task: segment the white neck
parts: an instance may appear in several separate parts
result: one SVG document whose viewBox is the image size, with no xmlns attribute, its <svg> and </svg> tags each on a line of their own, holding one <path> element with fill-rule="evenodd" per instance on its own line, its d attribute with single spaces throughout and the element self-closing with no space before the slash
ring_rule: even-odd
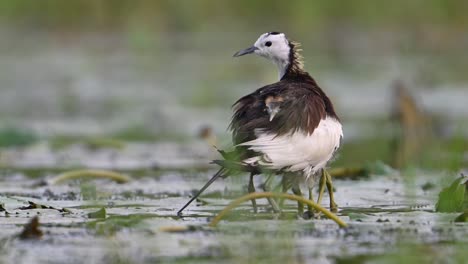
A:
<svg viewBox="0 0 468 264">
<path fill-rule="evenodd" d="M 287 69 L 289 65 L 289 62 L 284 60 L 274 60 L 274 62 L 277 66 L 278 68 L 279 80 L 281 80 L 286 73 Z"/>
</svg>

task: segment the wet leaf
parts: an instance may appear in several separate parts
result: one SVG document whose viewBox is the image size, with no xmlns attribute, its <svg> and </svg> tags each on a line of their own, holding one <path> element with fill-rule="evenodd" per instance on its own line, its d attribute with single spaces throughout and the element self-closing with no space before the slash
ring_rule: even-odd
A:
<svg viewBox="0 0 468 264">
<path fill-rule="evenodd" d="M 439 195 L 439 199 L 436 205 L 436 212 L 461 212 L 463 209 L 463 205 L 465 197 L 466 188 L 464 183 L 468 179 L 463 176 L 454 181 L 449 187 L 442 190 Z"/>
<path fill-rule="evenodd" d="M 20 239 L 27 240 L 36 240 L 41 238 L 43 234 L 43 233 L 39 228 L 39 219 L 36 215 L 36 217 L 32 218 L 30 222 L 24 226 L 23 230 L 19 236 Z"/>
<path fill-rule="evenodd" d="M 96 200 L 97 198 L 97 189 L 95 184 L 89 183 L 82 183 L 80 187 L 81 191 L 81 195 L 83 200 Z"/>
<path fill-rule="evenodd" d="M 0 146 L 3 147 L 27 146 L 37 141 L 38 139 L 36 135 L 30 131 L 27 131 L 11 127 L 9 128 L 4 128 L 0 129 Z"/>
<path fill-rule="evenodd" d="M 106 212 L 105 208 L 101 208 L 100 210 L 94 212 L 88 213 L 88 216 L 89 218 L 100 219 L 106 218 Z"/>
<path fill-rule="evenodd" d="M 465 212 L 460 215 L 456 217 L 454 221 L 457 222 L 468 222 L 468 210 L 465 211 Z"/>
<path fill-rule="evenodd" d="M 394 170 L 394 169 L 388 165 L 381 161 L 378 161 L 374 162 L 369 162 L 365 164 L 364 169 L 368 174 L 379 175 L 388 175 L 395 171 Z"/>
<path fill-rule="evenodd" d="M 421 186 L 421 189 L 424 191 L 428 191 L 433 189 L 437 186 L 433 183 L 431 182 L 427 182 Z"/>
<path fill-rule="evenodd" d="M 5 209 L 4 204 L 0 204 L 0 212 L 5 212 L 5 215 L 9 215 L 10 213 Z"/>
<path fill-rule="evenodd" d="M 118 216 L 110 216 L 104 220 L 96 220 L 87 224 L 88 228 L 95 229 L 97 235 L 111 235 L 124 228 L 134 228 L 140 225 L 143 220 L 154 217 L 153 215 L 120 215 Z"/>
<path fill-rule="evenodd" d="M 159 228 L 159 231 L 173 233 L 190 232 L 202 230 L 203 229 L 199 226 L 166 226 Z"/>
<path fill-rule="evenodd" d="M 21 210 L 25 210 L 40 209 L 49 209 L 56 210 L 62 213 L 70 213 L 70 211 L 68 209 L 64 208 L 58 208 L 50 206 L 39 204 L 35 203 L 31 201 L 28 201 L 29 206 L 24 206 L 17 209 Z"/>
<path fill-rule="evenodd" d="M 348 217 L 352 220 L 361 220 L 369 217 L 366 214 L 362 213 L 347 213 Z"/>
</svg>

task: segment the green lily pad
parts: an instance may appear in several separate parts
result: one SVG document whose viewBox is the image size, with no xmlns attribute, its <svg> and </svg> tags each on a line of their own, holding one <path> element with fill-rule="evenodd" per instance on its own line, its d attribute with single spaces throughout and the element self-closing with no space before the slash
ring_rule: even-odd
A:
<svg viewBox="0 0 468 264">
<path fill-rule="evenodd" d="M 460 215 L 456 217 L 454 221 L 457 222 L 468 222 L 468 210 L 465 211 L 465 212 Z"/>
<path fill-rule="evenodd" d="M 106 218 L 106 212 L 105 208 L 101 208 L 100 210 L 93 212 L 88 213 L 88 216 L 89 218 L 100 219 Z"/>
<path fill-rule="evenodd" d="M 436 205 L 436 212 L 459 212 L 463 211 L 464 199 L 465 197 L 466 187 L 464 183 L 467 181 L 467 177 L 462 176 L 454 181 L 449 187 L 442 190 L 439 195 L 439 199 Z"/>
</svg>

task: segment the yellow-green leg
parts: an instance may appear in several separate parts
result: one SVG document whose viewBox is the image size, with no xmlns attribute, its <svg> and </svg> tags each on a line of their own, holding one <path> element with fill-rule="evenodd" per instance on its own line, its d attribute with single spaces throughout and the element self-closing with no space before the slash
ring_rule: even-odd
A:
<svg viewBox="0 0 468 264">
<path fill-rule="evenodd" d="M 309 219 L 313 217 L 314 217 L 314 210 L 309 204 L 308 206 L 308 210 L 307 214 L 308 215 L 304 214 L 304 218 Z M 314 201 L 313 196 L 313 188 L 308 188 L 308 192 L 309 198 L 310 201 Z"/>
<path fill-rule="evenodd" d="M 287 193 L 288 190 L 292 187 L 292 183 L 289 177 L 285 176 L 283 176 L 281 182 L 281 186 L 277 186 L 276 186 L 274 190 L 277 191 L 279 191 L 279 188 L 281 187 L 282 194 L 283 193 Z M 278 204 L 280 208 L 282 208 L 284 204 L 284 199 L 278 199 Z"/>
<path fill-rule="evenodd" d="M 323 170 L 326 176 L 326 183 L 327 189 L 329 193 L 330 203 L 330 211 L 335 212 L 335 214 L 338 210 L 338 205 L 335 203 L 334 198 L 333 185 L 332 181 L 331 176 L 326 170 Z"/>
<path fill-rule="evenodd" d="M 276 213 L 280 213 L 281 211 L 275 199 L 271 198 L 267 198 L 268 200 L 268 201 L 272 207 L 273 211 Z M 274 175 L 269 175 L 263 186 L 264 191 L 266 192 L 270 192 L 271 190 L 271 184 L 272 176 Z"/>
<path fill-rule="evenodd" d="M 325 188 L 327 182 L 326 177 L 326 173 L 325 169 L 322 169 L 322 171 L 319 182 L 319 195 L 316 203 L 320 205 L 322 200 Z"/>
<path fill-rule="evenodd" d="M 292 192 L 297 196 L 303 197 L 302 192 L 299 186 L 300 185 L 295 184 L 292 188 Z M 303 203 L 298 201 L 298 214 L 301 218 L 304 214 L 304 205 Z"/>
<path fill-rule="evenodd" d="M 256 191 L 255 188 L 253 180 L 253 178 L 255 175 L 256 174 L 252 173 L 251 172 L 250 177 L 248 188 L 248 192 L 250 193 L 254 193 Z M 254 212 L 255 213 L 257 213 L 257 205 L 255 200 L 251 200 Z"/>
</svg>

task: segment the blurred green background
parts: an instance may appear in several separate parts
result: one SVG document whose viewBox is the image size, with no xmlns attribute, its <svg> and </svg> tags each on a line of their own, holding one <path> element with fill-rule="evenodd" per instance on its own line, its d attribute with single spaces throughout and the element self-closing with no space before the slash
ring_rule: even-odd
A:
<svg viewBox="0 0 468 264">
<path fill-rule="evenodd" d="M 237 59 L 230 57 L 234 52 L 251 44 L 262 32 L 283 31 L 292 39 L 302 42 L 307 68 L 333 100 L 345 124 L 345 144 L 362 145 L 364 140 L 374 148 L 347 148 L 354 153 L 363 153 L 352 161 L 381 159 L 391 164 L 393 146 L 390 141 L 400 129 L 387 122 L 394 115 L 395 101 L 392 84 L 395 80 L 402 81 L 421 107 L 434 121 L 431 127 L 436 130 L 436 137 L 445 140 L 464 138 L 468 134 L 464 125 L 468 112 L 464 97 L 468 80 L 466 71 L 468 67 L 467 2 L 452 0 L 375 1 L 367 0 L 345 1 L 307 0 L 285 1 L 209 1 L 167 0 L 163 1 L 45 0 L 0 0 L 0 129 L 0 145 L 23 145 L 41 139 L 62 143 L 70 139 L 96 136 L 129 141 L 194 140 L 202 128 L 211 127 L 219 139 L 221 147 L 229 146 L 230 140 L 226 129 L 231 114 L 230 105 L 241 96 L 277 79 L 276 68 L 261 59 L 252 57 Z"/>
<path fill-rule="evenodd" d="M 306 34 L 317 30 L 322 31 L 327 28 L 353 26 L 365 29 L 389 29 L 406 31 L 421 30 L 434 30 L 463 31 L 463 26 L 468 20 L 465 14 L 467 3 L 463 1 L 447 0 L 419 0 L 411 1 L 397 0 L 389 2 L 383 2 L 367 0 L 343 1 L 334 1 L 318 0 L 312 1 L 300 0 L 292 1 L 264 0 L 256 1 L 240 0 L 235 2 L 206 0 L 195 1 L 177 0 L 173 1 L 165 0 L 158 1 L 144 0 L 135 1 L 121 0 L 74 0 L 68 1 L 52 0 L 36 1 L 32 0 L 24 1 L 2 0 L 1 5 L 2 20 L 26 26 L 34 25 L 45 28 L 60 30 L 76 29 L 83 30 L 122 30 L 132 23 L 144 24 L 158 31 L 165 32 L 214 31 L 244 31 L 248 28 L 252 30 L 261 30 L 265 27 L 279 27 L 297 34 Z"/>
</svg>

